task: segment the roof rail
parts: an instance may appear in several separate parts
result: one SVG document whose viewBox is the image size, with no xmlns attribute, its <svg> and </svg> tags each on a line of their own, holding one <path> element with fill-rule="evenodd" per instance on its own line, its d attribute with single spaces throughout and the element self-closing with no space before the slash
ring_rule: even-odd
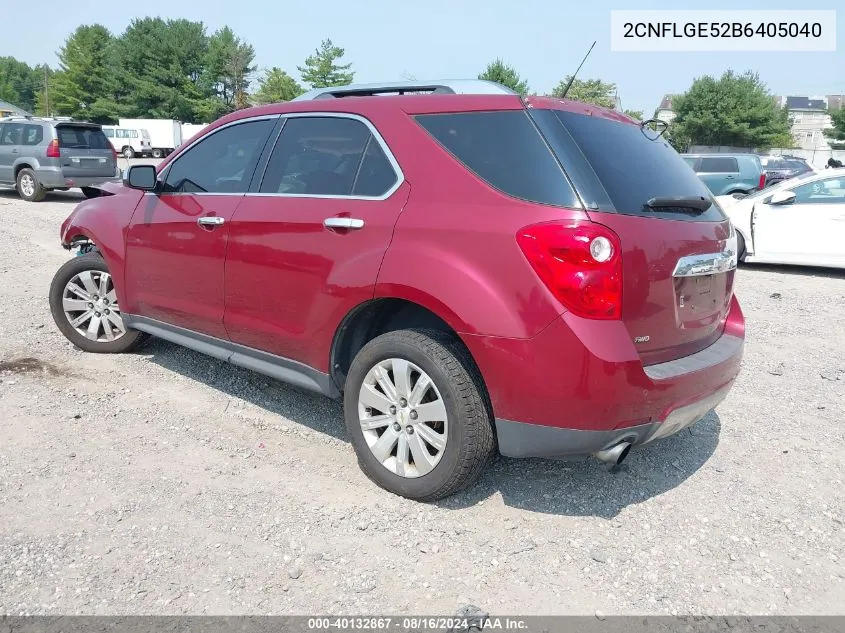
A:
<svg viewBox="0 0 845 633">
<path fill-rule="evenodd" d="M 341 86 L 314 89 L 297 97 L 292 101 L 305 101 L 330 98 L 337 98 L 355 96 L 369 96 L 391 94 L 501 94 L 517 95 L 517 93 L 503 85 L 492 81 L 472 79 L 456 80 L 408 81 L 388 83 L 353 84 Z"/>
</svg>

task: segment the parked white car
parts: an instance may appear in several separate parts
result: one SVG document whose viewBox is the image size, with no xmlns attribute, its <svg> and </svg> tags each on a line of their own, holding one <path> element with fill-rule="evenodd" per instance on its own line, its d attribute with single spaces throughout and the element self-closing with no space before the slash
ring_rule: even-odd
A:
<svg viewBox="0 0 845 633">
<path fill-rule="evenodd" d="M 138 156 L 149 156 L 152 152 L 152 147 L 150 135 L 146 129 L 133 127 L 107 125 L 103 125 L 102 129 L 117 153 L 128 159 Z"/>
<path fill-rule="evenodd" d="M 740 261 L 832 267 L 845 268 L 845 168 L 825 170 L 781 182 L 746 197 L 738 199 L 729 195 L 716 198 L 729 217 L 738 233 L 738 252 Z"/>
</svg>

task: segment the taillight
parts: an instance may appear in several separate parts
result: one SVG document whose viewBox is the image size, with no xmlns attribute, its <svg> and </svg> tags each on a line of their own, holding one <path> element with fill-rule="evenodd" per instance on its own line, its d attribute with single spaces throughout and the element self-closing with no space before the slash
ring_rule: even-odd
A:
<svg viewBox="0 0 845 633">
<path fill-rule="evenodd" d="M 585 221 L 568 223 L 554 222 L 530 225 L 517 232 L 517 241 L 531 266 L 551 292 L 569 311 L 578 316 L 594 319 L 621 319 L 622 301 L 622 265 L 620 240 L 616 234 L 605 226 Z"/>
<path fill-rule="evenodd" d="M 46 153 L 46 157 L 51 158 L 60 158 L 60 148 L 58 139 L 52 139 L 49 144 Z"/>
<path fill-rule="evenodd" d="M 758 187 L 758 189 L 762 190 L 765 186 L 766 182 L 766 175 L 764 172 L 760 177 Z"/>
</svg>

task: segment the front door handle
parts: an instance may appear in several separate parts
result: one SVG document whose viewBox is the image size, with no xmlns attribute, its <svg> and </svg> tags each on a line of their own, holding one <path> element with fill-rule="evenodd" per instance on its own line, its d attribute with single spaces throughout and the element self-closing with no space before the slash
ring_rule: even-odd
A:
<svg viewBox="0 0 845 633">
<path fill-rule="evenodd" d="M 218 226 L 224 224 L 225 220 L 223 217 L 215 216 L 211 216 L 207 217 L 202 217 L 197 220 L 198 225 L 203 226 Z"/>
<path fill-rule="evenodd" d="M 365 222 L 361 219 L 342 217 L 331 217 L 324 220 L 323 225 L 327 228 L 350 229 L 358 229 L 363 228 Z"/>
</svg>

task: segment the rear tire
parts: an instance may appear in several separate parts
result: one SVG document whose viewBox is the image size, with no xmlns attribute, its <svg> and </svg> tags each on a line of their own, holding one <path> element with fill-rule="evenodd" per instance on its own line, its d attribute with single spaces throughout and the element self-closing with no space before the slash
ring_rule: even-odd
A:
<svg viewBox="0 0 845 633">
<path fill-rule="evenodd" d="M 444 333 L 431 330 L 408 329 L 388 333 L 375 338 L 363 347 L 352 362 L 345 385 L 344 406 L 347 429 L 362 471 L 377 485 L 397 495 L 424 502 L 436 501 L 460 491 L 475 481 L 490 457 L 494 446 L 491 412 L 485 390 L 471 360 L 458 343 Z M 380 387 L 386 380 L 388 390 Z"/>
<path fill-rule="evenodd" d="M 25 168 L 20 170 L 16 179 L 16 189 L 20 197 L 24 200 L 30 202 L 41 202 L 46 196 L 47 190 L 42 186 L 33 170 L 29 168 Z"/>
<path fill-rule="evenodd" d="M 743 263 L 746 257 L 746 247 L 745 240 L 742 234 L 737 231 L 737 246 L 738 262 Z"/>
<path fill-rule="evenodd" d="M 105 261 L 98 253 L 90 253 L 69 260 L 58 269 L 51 284 L 49 298 L 51 313 L 58 328 L 69 341 L 82 350 L 95 353 L 121 353 L 131 349 L 145 338 L 138 330 L 125 329 L 113 285 Z"/>
<path fill-rule="evenodd" d="M 122 153 L 123 157 L 128 160 L 129 159 L 131 159 L 135 157 L 135 152 L 133 148 L 129 146 L 123 148 Z"/>
<path fill-rule="evenodd" d="M 152 157 L 157 159 L 162 158 L 163 158 L 164 154 L 164 152 L 160 149 L 153 149 L 152 152 Z"/>
</svg>

